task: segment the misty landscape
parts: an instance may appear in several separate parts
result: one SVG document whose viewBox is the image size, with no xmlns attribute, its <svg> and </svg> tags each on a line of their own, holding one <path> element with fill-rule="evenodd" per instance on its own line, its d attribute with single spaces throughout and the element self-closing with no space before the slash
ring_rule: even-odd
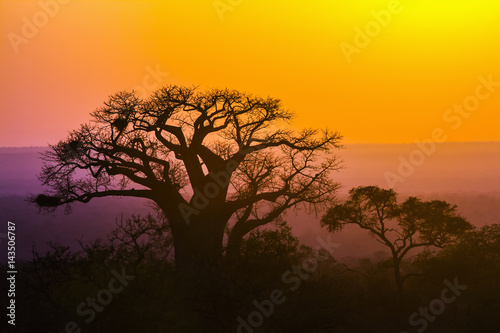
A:
<svg viewBox="0 0 500 333">
<path fill-rule="evenodd" d="M 117 332 L 123 330 L 140 333 L 147 324 L 151 332 L 225 332 L 229 329 L 241 332 L 297 332 L 365 332 L 373 328 L 373 332 L 402 332 L 404 328 L 432 332 L 495 332 L 499 319 L 498 293 L 490 288 L 498 276 L 489 283 L 492 299 L 483 304 L 482 288 L 472 291 L 436 322 L 426 319 L 425 313 L 409 312 L 417 304 L 429 302 L 425 295 L 432 298 L 440 284 L 466 289 L 451 273 L 466 281 L 468 287 L 478 278 L 480 287 L 492 273 L 478 273 L 477 264 L 484 265 L 486 258 L 463 258 L 464 265 L 459 269 L 447 263 L 448 259 L 414 249 L 402 270 L 420 272 L 408 281 L 404 298 L 383 303 L 372 301 L 395 297 L 390 280 L 390 250 L 367 233 L 354 226 L 348 226 L 332 235 L 320 222 L 321 216 L 300 210 L 287 212 L 282 218 L 286 223 L 249 235 L 241 253 L 242 261 L 234 269 L 238 272 L 257 269 L 248 276 L 251 280 L 235 284 L 251 292 L 228 293 L 216 287 L 218 298 L 209 291 L 214 287 L 189 285 L 191 290 L 201 289 L 208 295 L 194 298 L 191 306 L 180 305 L 177 298 L 185 293 L 173 294 L 164 288 L 174 282 L 171 238 L 165 233 L 166 243 L 149 238 L 136 249 L 125 250 L 126 260 L 135 260 L 135 250 L 152 251 L 151 258 L 130 266 L 134 273 L 128 277 L 145 288 L 152 280 L 159 289 L 146 288 L 170 295 L 171 302 L 164 303 L 160 298 L 144 308 L 159 311 L 156 315 L 143 316 L 123 307 L 129 302 L 139 302 L 136 293 L 143 289 L 130 289 L 120 302 L 101 314 L 79 304 L 74 315 L 75 302 L 52 295 L 47 299 L 60 304 L 40 312 L 37 327 L 56 330 L 64 318 L 74 318 L 59 329 L 65 332 Z M 118 278 L 115 259 L 110 258 L 101 263 L 99 252 L 111 254 L 105 245 L 110 239 L 124 241 L 115 230 L 127 219 L 148 230 L 139 217 L 154 216 L 156 210 L 147 200 L 138 198 L 97 198 L 86 204 L 75 204 L 68 215 L 62 210 L 45 213 L 27 200 L 30 195 L 44 191 L 36 177 L 42 167 L 41 154 L 48 148 L 35 147 L 31 148 L 0 148 L 0 215 L 3 220 L 16 221 L 17 262 L 30 262 L 25 269 L 47 277 L 20 279 L 23 290 L 19 293 L 26 302 L 45 303 L 44 298 L 30 289 L 48 288 L 47 292 L 53 293 L 81 274 L 101 271 L 100 265 L 115 267 L 111 274 Z M 400 203 L 413 195 L 425 200 L 442 200 L 457 206 L 457 212 L 478 229 L 500 223 L 499 213 L 500 199 L 499 185 L 500 147 L 497 143 L 446 143 L 437 145 L 437 149 L 402 182 L 396 186 Z M 348 199 L 348 191 L 355 187 L 373 185 L 388 189 L 386 171 L 396 171 L 401 161 L 416 149 L 416 144 L 381 145 L 348 145 L 336 151 L 344 166 L 331 176 L 341 183 L 336 201 L 340 203 Z M 311 271 L 316 277 L 306 282 L 307 287 L 300 288 L 300 280 L 286 275 L 286 266 L 300 261 L 311 252 L 302 246 L 316 248 L 318 243 L 325 247 L 321 251 L 330 251 L 330 259 L 324 262 L 318 259 L 321 272 Z M 284 282 L 292 284 L 289 290 L 300 289 L 275 303 L 257 302 Z M 351 300 L 349 305 L 341 305 L 344 297 L 356 297 L 371 305 L 367 308 Z M 288 314 L 293 311 L 312 312 L 308 317 L 300 316 L 288 323 Z M 226 309 L 228 297 L 242 303 L 235 312 Z M 198 313 L 198 306 L 205 307 L 216 303 L 219 310 Z M 445 253 L 454 257 L 462 251 L 460 243 Z M 256 306 L 262 313 L 262 321 L 251 317 Z M 98 286 L 110 278 L 109 273 L 94 281 Z M 22 324 L 20 331 L 32 331 L 32 325 Z M 266 270 L 271 274 L 267 277 L 258 276 Z M 165 315 L 163 311 L 176 315 L 177 319 Z M 499 269 L 498 265 L 487 270 L 494 272 Z M 164 278 L 171 281 L 161 288 Z M 80 265 L 87 268 L 77 274 Z M 150 273 L 148 265 L 157 267 Z M 373 285 L 377 285 L 377 292 L 373 295 Z M 277 307 L 290 297 L 285 306 Z M 125 312 L 131 321 L 121 317 Z M 358 314 L 350 319 L 351 311 Z M 136 274 L 144 275 L 135 281 Z M 86 286 L 86 290 L 91 293 L 92 287 Z M 323 285 L 331 280 L 332 286 Z M 21 314 L 28 309 L 23 305 Z M 356 296 L 358 288 L 363 292 Z M 494 246 L 500 245 L 498 238 Z"/>
<path fill-rule="evenodd" d="M 48 241 L 57 242 L 67 245 L 76 246 L 78 238 L 88 242 L 105 235 L 114 228 L 116 219 L 138 215 L 144 216 L 153 210 L 147 206 L 147 200 L 132 198 L 112 198 L 96 199 L 86 205 L 76 204 L 71 215 L 65 215 L 63 209 L 54 214 L 38 214 L 38 209 L 25 200 L 30 195 L 44 190 L 37 178 L 42 164 L 39 154 L 48 148 L 36 147 L 34 148 L 0 148 L 0 219 L 5 220 L 15 220 L 19 226 L 18 234 L 21 240 L 18 256 L 25 261 L 32 258 L 32 243 L 36 244 L 39 250 L 45 249 Z M 438 145 L 437 151 L 427 159 L 423 165 L 416 167 L 415 173 L 404 182 L 396 186 L 401 199 L 410 196 L 418 196 L 425 200 L 435 199 L 444 200 L 458 206 L 459 212 L 477 227 L 491 224 L 500 223 L 500 143 L 446 143 Z M 388 171 L 396 171 L 400 162 L 399 156 L 407 156 L 417 147 L 415 144 L 367 145 L 348 145 L 336 153 L 343 159 L 345 168 L 332 176 L 344 186 L 339 192 L 339 199 L 344 200 L 347 196 L 347 191 L 355 186 L 377 185 L 388 188 L 384 174 Z M 335 241 L 343 245 L 336 250 L 336 258 L 349 257 L 366 257 L 383 248 L 364 233 L 353 228 L 335 235 Z M 319 216 L 311 216 L 302 212 L 295 213 L 291 212 L 285 218 L 292 227 L 293 234 L 306 244 L 314 244 L 316 238 L 329 233 L 319 225 Z"/>
</svg>

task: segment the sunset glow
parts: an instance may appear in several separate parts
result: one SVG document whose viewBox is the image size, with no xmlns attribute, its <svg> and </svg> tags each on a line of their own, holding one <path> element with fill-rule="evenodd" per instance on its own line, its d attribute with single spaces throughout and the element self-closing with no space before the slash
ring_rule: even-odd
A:
<svg viewBox="0 0 500 333">
<path fill-rule="evenodd" d="M 0 60 L 0 146 L 37 146 L 56 142 L 81 123 L 89 120 L 89 113 L 101 104 L 108 95 L 126 89 L 148 90 L 163 84 L 199 85 L 203 87 L 226 87 L 282 99 L 285 106 L 298 114 L 293 124 L 298 127 L 328 127 L 344 134 L 346 143 L 409 143 L 430 138 L 435 128 L 442 128 L 447 135 L 447 141 L 499 141 L 500 71 L 500 26 L 497 18 L 500 7 L 499 1 L 441 1 L 423 0 L 334 2 L 325 0 L 308 2 L 286 0 L 278 1 L 192 1 L 34 1 L 2 0 L 0 10 L 1 55 Z M 466 116 L 445 112 L 475 94 L 480 80 L 492 77 L 494 91 Z M 344 52 L 347 45 L 356 48 L 354 53 Z M 24 25 L 38 23 L 33 32 Z M 461 122 L 449 120 L 460 115 Z"/>
</svg>

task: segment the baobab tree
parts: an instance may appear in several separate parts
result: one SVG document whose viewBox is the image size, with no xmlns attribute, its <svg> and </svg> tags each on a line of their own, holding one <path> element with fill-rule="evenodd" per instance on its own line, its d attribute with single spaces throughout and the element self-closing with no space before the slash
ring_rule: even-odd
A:
<svg viewBox="0 0 500 333">
<path fill-rule="evenodd" d="M 237 258 L 243 237 L 256 228 L 272 222 L 289 209 L 305 208 L 317 211 L 330 202 L 339 185 L 332 180 L 331 173 L 341 167 L 332 150 L 340 147 L 341 135 L 337 132 L 312 130 L 294 131 L 288 127 L 293 114 L 284 108 L 280 100 L 272 98 L 262 98 L 232 90 L 201 90 L 195 87 L 166 86 L 156 91 L 148 98 L 142 100 L 133 92 L 121 92 L 111 96 L 102 106 L 91 113 L 92 120 L 71 133 L 67 138 L 54 145 L 43 155 L 44 165 L 39 178 L 49 189 L 43 194 L 31 196 L 31 200 L 43 209 L 51 210 L 64 205 L 68 210 L 74 202 L 86 203 L 95 198 L 113 196 L 146 198 L 154 202 L 166 217 L 173 236 L 176 265 L 179 269 L 189 269 L 202 265 L 217 265 L 225 257 Z"/>
<path fill-rule="evenodd" d="M 405 281 L 411 274 L 402 275 L 401 264 L 404 258 L 414 249 L 425 247 L 441 248 L 456 241 L 459 236 L 474 228 L 467 220 L 458 214 L 457 207 L 446 202 L 437 200 L 423 201 L 415 197 L 410 197 L 402 203 L 397 203 L 397 193 L 391 189 L 382 189 L 376 186 L 355 187 L 349 191 L 350 196 L 345 203 L 336 205 L 330 208 L 320 221 L 331 232 L 341 231 L 348 224 L 358 225 L 362 230 L 367 230 L 374 239 L 385 246 L 390 250 L 394 270 L 395 282 L 397 287 L 399 300 L 403 298 L 403 286 Z"/>
</svg>

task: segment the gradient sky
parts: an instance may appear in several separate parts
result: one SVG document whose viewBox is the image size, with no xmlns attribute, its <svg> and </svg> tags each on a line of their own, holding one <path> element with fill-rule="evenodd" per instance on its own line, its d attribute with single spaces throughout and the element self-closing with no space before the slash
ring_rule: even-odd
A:
<svg viewBox="0 0 500 333">
<path fill-rule="evenodd" d="M 44 23 L 43 3 L 53 3 L 57 0 L 0 0 L 0 146 L 38 146 L 56 142 L 89 118 L 89 112 L 100 106 L 107 96 L 118 91 L 140 87 L 153 69 L 159 69 L 161 83 L 237 89 L 260 95 L 281 98 L 285 106 L 297 113 L 294 127 L 328 127 L 344 134 L 346 143 L 407 143 L 430 138 L 434 128 L 442 128 L 450 141 L 500 141 L 500 86 L 469 117 L 451 121 L 443 119 L 447 109 L 475 94 L 479 76 L 500 82 L 500 2 L 496 0 L 455 1 L 447 0 L 401 0 L 398 13 L 392 13 L 389 24 L 371 32 L 369 46 L 358 47 L 348 62 L 341 48 L 346 43 L 356 47 L 356 28 L 376 27 L 372 11 L 387 10 L 392 0 L 341 1 L 247 0 L 118 1 L 76 0 L 64 1 Z M 213 3 L 235 5 L 222 14 L 217 12 Z M 40 26 L 30 35 L 26 25 L 35 18 Z M 146 87 L 157 83 L 149 78 Z M 26 37 L 21 44 L 12 42 Z"/>
</svg>

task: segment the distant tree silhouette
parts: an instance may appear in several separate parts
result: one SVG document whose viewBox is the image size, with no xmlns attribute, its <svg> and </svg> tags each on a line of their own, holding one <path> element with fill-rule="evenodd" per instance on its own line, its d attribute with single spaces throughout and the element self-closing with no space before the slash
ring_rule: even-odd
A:
<svg viewBox="0 0 500 333">
<path fill-rule="evenodd" d="M 340 167 L 332 152 L 333 148 L 338 148 L 341 137 L 337 132 L 310 130 L 295 132 L 284 126 L 294 115 L 282 107 L 280 100 L 272 98 L 261 98 L 232 90 L 216 90 L 202 91 L 193 87 L 168 86 L 154 92 L 148 99 L 141 99 L 133 92 L 121 92 L 109 97 L 104 106 L 92 112 L 92 120 L 69 134 L 68 138 L 51 147 L 43 156 L 44 166 L 39 177 L 43 184 L 51 187 L 46 193 L 32 196 L 31 200 L 43 209 L 51 210 L 64 205 L 68 210 L 73 202 L 88 202 L 94 198 L 110 196 L 127 196 L 151 199 L 166 216 L 173 238 L 177 268 L 190 269 L 203 263 L 213 265 L 221 261 L 224 252 L 230 257 L 237 257 L 243 237 L 256 228 L 271 222 L 288 209 L 303 206 L 314 210 L 329 202 L 338 187 L 329 174 Z M 226 242 L 224 237 L 226 229 L 230 231 Z"/>
<path fill-rule="evenodd" d="M 377 241 L 390 249 L 392 261 L 394 266 L 394 275 L 400 301 L 403 296 L 403 285 L 405 281 L 412 274 L 401 275 L 401 263 L 411 250 L 420 247 L 436 247 L 441 248 L 457 240 L 458 237 L 474 227 L 456 212 L 456 207 L 444 201 L 423 201 L 414 197 L 409 198 L 404 202 L 398 205 L 396 192 L 392 189 L 388 190 L 373 186 L 352 188 L 349 192 L 351 197 L 344 203 L 336 205 L 328 210 L 321 220 L 321 224 L 327 227 L 330 232 L 339 231 L 349 224 L 354 224 L 369 232 Z"/>
<path fill-rule="evenodd" d="M 468 232 L 461 236 L 459 242 L 448 247 L 436 256 L 429 255 L 424 253 L 418 263 L 422 265 L 424 270 L 438 274 L 449 274 L 449 271 L 459 272 L 460 276 L 464 279 L 476 280 L 481 282 L 494 276 L 500 279 L 500 224 L 485 225 L 482 228 Z"/>
</svg>

